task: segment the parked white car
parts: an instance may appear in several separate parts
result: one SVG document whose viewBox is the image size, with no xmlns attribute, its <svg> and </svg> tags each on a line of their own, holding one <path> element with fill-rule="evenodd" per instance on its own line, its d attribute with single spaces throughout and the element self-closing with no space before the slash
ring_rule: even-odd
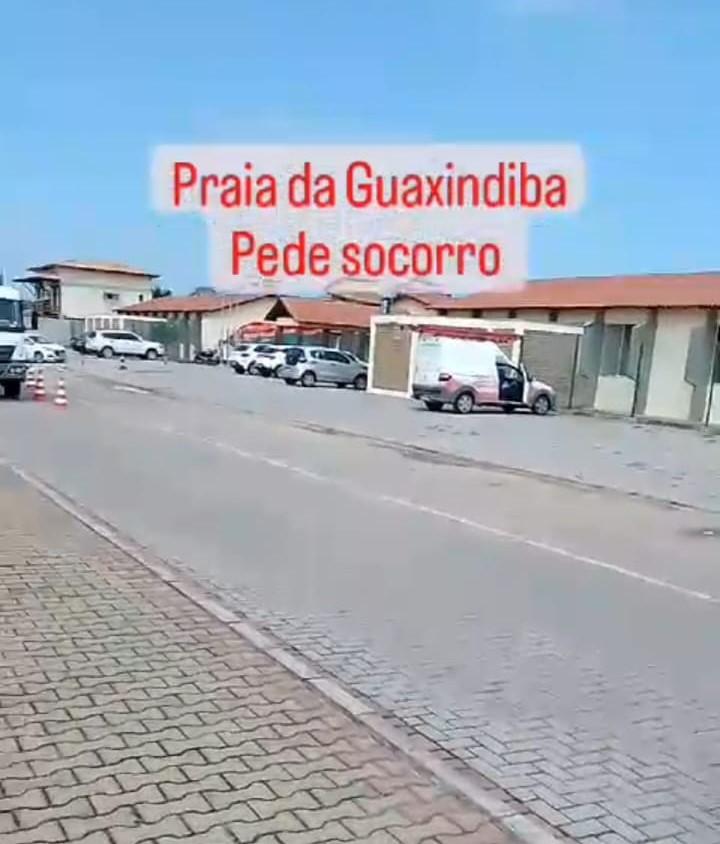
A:
<svg viewBox="0 0 720 844">
<path fill-rule="evenodd" d="M 232 351 L 228 357 L 228 362 L 237 374 L 259 374 L 257 363 L 259 355 L 266 353 L 274 352 L 276 347 L 272 344 L 264 343 L 244 343 L 239 345 Z"/>
<path fill-rule="evenodd" d="M 38 333 L 29 333 L 24 336 L 25 354 L 26 359 L 33 361 L 35 363 L 61 363 L 65 361 L 66 357 L 66 350 L 61 344 L 52 342 Z"/>
<path fill-rule="evenodd" d="M 110 358 L 116 355 L 121 356 L 138 356 L 153 360 L 165 355 L 165 350 L 162 344 L 146 340 L 134 332 L 117 330 L 99 330 L 88 332 L 85 344 L 86 353 L 96 354 L 101 357 Z"/>
<path fill-rule="evenodd" d="M 277 377 L 281 368 L 286 362 L 286 354 L 289 349 L 299 348 L 294 345 L 280 345 L 258 353 L 255 359 L 255 368 L 257 373 L 265 377 Z"/>
</svg>

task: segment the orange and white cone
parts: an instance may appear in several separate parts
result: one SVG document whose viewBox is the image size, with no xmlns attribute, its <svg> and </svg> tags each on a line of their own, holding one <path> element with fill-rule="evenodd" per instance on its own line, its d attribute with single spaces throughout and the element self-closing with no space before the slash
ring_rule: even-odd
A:
<svg viewBox="0 0 720 844">
<path fill-rule="evenodd" d="M 66 408 L 68 404 L 64 378 L 61 376 L 58 381 L 55 398 L 53 403 L 55 407 Z"/>
<path fill-rule="evenodd" d="M 27 388 L 34 391 L 36 383 L 36 375 L 35 368 L 31 366 L 28 371 L 25 383 Z"/>
<path fill-rule="evenodd" d="M 40 401 L 44 401 L 46 397 L 44 382 L 44 376 L 42 370 L 43 369 L 39 369 L 35 383 L 33 396 L 34 400 Z"/>
</svg>

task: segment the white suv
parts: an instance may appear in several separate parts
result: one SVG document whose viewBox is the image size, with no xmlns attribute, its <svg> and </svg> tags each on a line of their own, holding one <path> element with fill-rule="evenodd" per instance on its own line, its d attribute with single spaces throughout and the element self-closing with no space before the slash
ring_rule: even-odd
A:
<svg viewBox="0 0 720 844">
<path fill-rule="evenodd" d="M 85 348 L 88 353 L 93 353 L 105 358 L 110 358 L 115 355 L 124 356 L 139 356 L 152 360 L 164 356 L 165 350 L 162 344 L 145 340 L 134 332 L 119 330 L 90 331 L 86 337 Z"/>
</svg>

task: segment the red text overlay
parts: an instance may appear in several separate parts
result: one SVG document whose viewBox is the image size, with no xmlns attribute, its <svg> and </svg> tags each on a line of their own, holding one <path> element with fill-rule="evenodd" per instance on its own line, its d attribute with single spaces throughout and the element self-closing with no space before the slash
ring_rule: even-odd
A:
<svg viewBox="0 0 720 844">
<path fill-rule="evenodd" d="M 247 289 L 280 284 L 287 289 L 320 290 L 339 277 L 364 280 L 386 289 L 399 282 L 415 281 L 439 292 L 458 293 L 522 283 L 527 272 L 526 229 L 533 215 L 573 212 L 584 199 L 584 168 L 580 150 L 571 146 L 490 147 L 471 145 L 435 145 L 406 147 L 160 147 L 153 162 L 153 192 L 156 206 L 162 211 L 203 214 L 209 223 L 211 251 L 210 262 L 214 282 L 222 288 Z"/>
</svg>

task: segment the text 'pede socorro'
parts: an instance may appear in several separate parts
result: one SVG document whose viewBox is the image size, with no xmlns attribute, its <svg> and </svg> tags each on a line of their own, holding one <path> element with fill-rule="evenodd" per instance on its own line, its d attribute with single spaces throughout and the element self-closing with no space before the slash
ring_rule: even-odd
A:
<svg viewBox="0 0 720 844">
<path fill-rule="evenodd" d="M 338 277 L 357 279 L 386 292 L 403 285 L 452 294 L 521 285 L 527 277 L 527 231 L 531 215 L 567 213 L 581 208 L 585 190 L 585 168 L 581 150 L 573 145 L 509 145 L 440 144 L 405 146 L 160 146 L 155 152 L 152 169 L 154 206 L 165 212 L 202 214 L 208 223 L 211 277 L 218 288 L 244 292 L 321 292 Z"/>
</svg>

